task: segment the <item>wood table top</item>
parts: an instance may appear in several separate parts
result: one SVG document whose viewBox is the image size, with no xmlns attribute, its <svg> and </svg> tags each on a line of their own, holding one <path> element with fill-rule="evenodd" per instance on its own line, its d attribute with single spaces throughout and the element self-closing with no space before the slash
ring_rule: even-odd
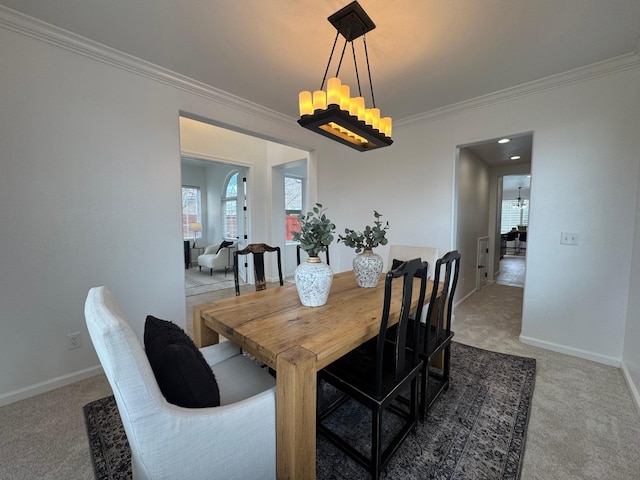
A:
<svg viewBox="0 0 640 480">
<path fill-rule="evenodd" d="M 320 307 L 305 307 L 300 302 L 295 285 L 289 284 L 197 306 L 205 324 L 240 346 L 275 370 L 277 356 L 288 349 L 299 346 L 316 355 L 316 369 L 322 368 L 379 333 L 384 293 L 384 273 L 375 289 L 358 287 L 352 271 L 335 274 L 327 303 Z M 391 310 L 390 324 L 397 322 L 402 294 L 402 282 L 394 282 Z M 417 304 L 419 280 L 414 281 L 414 305 Z M 429 281 L 427 292 L 431 290 L 433 284 Z"/>
</svg>

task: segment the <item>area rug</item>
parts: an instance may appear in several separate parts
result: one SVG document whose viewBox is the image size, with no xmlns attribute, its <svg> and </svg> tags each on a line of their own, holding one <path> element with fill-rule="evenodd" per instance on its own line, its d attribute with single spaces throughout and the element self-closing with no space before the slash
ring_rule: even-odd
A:
<svg viewBox="0 0 640 480">
<path fill-rule="evenodd" d="M 197 266 L 189 269 L 185 270 L 185 296 L 191 296 L 229 288 L 234 288 L 234 279 L 233 272 L 229 270 L 226 273 L 222 270 L 215 270 L 211 276 L 210 269 L 204 268 L 201 272 Z"/>
<path fill-rule="evenodd" d="M 519 479 L 520 474 L 536 371 L 535 359 L 513 356 L 484 350 L 457 343 L 452 343 L 450 388 L 444 392 L 414 433 L 410 434 L 382 473 L 382 479 Z M 84 411 L 96 480 L 131 480 L 130 451 L 114 399 L 110 396 L 87 404 Z M 317 479 L 365 479 L 370 477 L 362 467 L 347 457 L 320 435 L 317 441 Z M 351 432 L 356 440 L 362 439 L 362 449 L 367 447 L 367 432 L 370 416 L 356 402 L 347 402 L 336 415 L 336 427 Z M 393 418 L 390 414 L 384 421 L 384 430 L 393 429 Z M 329 396 L 333 393 L 323 386 L 323 395 Z"/>
</svg>

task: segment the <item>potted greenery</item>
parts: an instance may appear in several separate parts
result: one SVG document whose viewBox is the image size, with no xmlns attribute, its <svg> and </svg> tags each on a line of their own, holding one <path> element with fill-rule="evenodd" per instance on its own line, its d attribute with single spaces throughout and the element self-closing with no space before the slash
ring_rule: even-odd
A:
<svg viewBox="0 0 640 480">
<path fill-rule="evenodd" d="M 295 283 L 301 303 L 306 306 L 323 306 L 327 301 L 333 278 L 333 273 L 329 265 L 323 263 L 319 257 L 319 253 L 327 250 L 327 248 L 334 239 L 335 226 L 325 214 L 325 210 L 321 204 L 316 203 L 312 211 L 305 214 L 299 214 L 300 231 L 292 231 L 293 240 L 300 242 L 300 248 L 306 251 L 308 255 L 306 262 L 300 264 L 295 270 Z"/>
<path fill-rule="evenodd" d="M 383 222 L 379 219 L 383 216 L 374 210 L 374 214 L 375 220 L 373 226 L 366 226 L 363 231 L 356 231 L 352 229 L 346 228 L 344 236 L 338 235 L 338 242 L 342 242 L 347 246 L 353 248 L 358 255 L 353 259 L 353 268 L 356 279 L 359 286 L 367 288 L 371 288 L 376 286 L 383 267 L 383 261 L 381 256 L 373 252 L 373 248 L 378 246 L 387 244 L 386 232 L 389 228 L 389 222 Z"/>
</svg>

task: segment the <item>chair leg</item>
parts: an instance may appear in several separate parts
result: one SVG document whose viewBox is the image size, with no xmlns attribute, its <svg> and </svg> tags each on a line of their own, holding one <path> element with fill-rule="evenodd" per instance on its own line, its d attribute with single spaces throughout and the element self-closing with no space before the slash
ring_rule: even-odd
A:
<svg viewBox="0 0 640 480">
<path fill-rule="evenodd" d="M 410 415 L 413 420 L 414 424 L 414 428 L 411 430 L 415 431 L 416 429 L 418 417 L 418 409 L 419 405 L 418 398 L 418 387 L 419 387 L 418 383 L 419 379 L 417 377 L 412 380 L 411 385 L 411 395 L 410 410 Z"/>
<path fill-rule="evenodd" d="M 381 430 L 382 416 L 382 408 L 372 409 L 372 431 L 371 442 L 372 440 L 371 449 L 371 474 L 373 480 L 378 480 L 381 472 L 382 452 Z"/>
<path fill-rule="evenodd" d="M 421 369 L 420 382 L 421 380 L 420 397 L 419 407 L 420 413 L 420 420 L 423 421 L 425 420 L 426 410 L 426 404 L 428 396 L 428 365 L 426 361 L 422 365 Z"/>
<path fill-rule="evenodd" d="M 213 268 L 211 268 L 210 271 L 210 276 L 212 276 L 213 272 Z"/>
<path fill-rule="evenodd" d="M 447 390 L 449 385 L 450 367 L 450 351 L 451 349 L 450 344 L 445 348 L 444 353 L 443 376 L 443 380 L 445 383 L 445 387 Z"/>
<path fill-rule="evenodd" d="M 199 272 L 201 272 L 201 266 L 199 266 Z"/>
</svg>

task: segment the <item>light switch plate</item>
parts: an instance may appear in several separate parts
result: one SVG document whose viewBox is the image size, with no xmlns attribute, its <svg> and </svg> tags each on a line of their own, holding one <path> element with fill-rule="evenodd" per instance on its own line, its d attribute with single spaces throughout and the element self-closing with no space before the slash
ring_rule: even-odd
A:
<svg viewBox="0 0 640 480">
<path fill-rule="evenodd" d="M 560 244 L 565 245 L 571 245 L 575 246 L 579 245 L 579 234 L 574 232 L 563 232 L 562 231 L 561 236 Z"/>
</svg>

